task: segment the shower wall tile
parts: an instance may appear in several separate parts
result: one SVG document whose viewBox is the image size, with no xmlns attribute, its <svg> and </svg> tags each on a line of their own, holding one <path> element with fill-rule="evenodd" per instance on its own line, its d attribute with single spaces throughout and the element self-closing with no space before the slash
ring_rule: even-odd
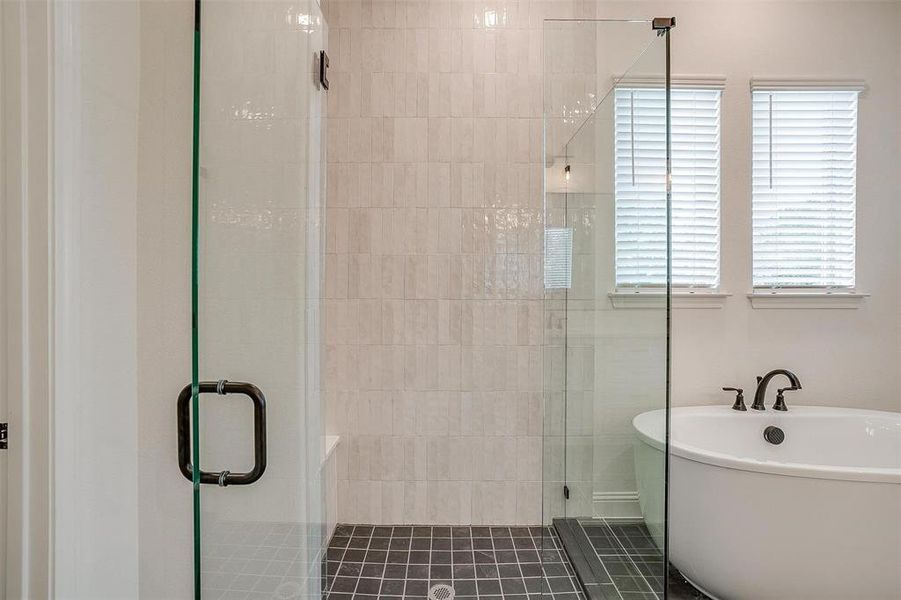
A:
<svg viewBox="0 0 901 600">
<path fill-rule="evenodd" d="M 332 0 L 329 5 L 331 76 L 328 135 L 325 312 L 323 331 L 329 430 L 344 438 L 338 449 L 339 519 L 346 522 L 389 523 L 537 523 L 541 520 L 543 275 L 542 270 L 542 20 L 547 17 L 593 16 L 593 2 L 515 0 L 488 4 L 462 0 Z"/>
</svg>

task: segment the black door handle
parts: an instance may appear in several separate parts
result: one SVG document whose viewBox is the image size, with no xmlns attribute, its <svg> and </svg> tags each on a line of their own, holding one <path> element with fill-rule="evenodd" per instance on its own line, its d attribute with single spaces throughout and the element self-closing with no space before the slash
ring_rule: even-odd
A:
<svg viewBox="0 0 901 600">
<path fill-rule="evenodd" d="M 198 394 L 213 393 L 220 395 L 241 394 L 248 396 L 253 403 L 254 419 L 254 465 L 252 471 L 241 473 L 233 473 L 227 470 L 219 472 L 210 472 L 200 471 L 200 484 L 216 484 L 223 487 L 230 485 L 249 485 L 260 479 L 266 468 L 266 402 L 263 393 L 254 384 L 221 380 L 215 381 L 198 382 Z M 192 388 L 190 384 L 183 388 L 178 397 L 177 410 L 177 435 L 179 470 L 189 481 L 193 481 L 193 466 L 191 462 L 191 438 L 190 415 Z"/>
</svg>

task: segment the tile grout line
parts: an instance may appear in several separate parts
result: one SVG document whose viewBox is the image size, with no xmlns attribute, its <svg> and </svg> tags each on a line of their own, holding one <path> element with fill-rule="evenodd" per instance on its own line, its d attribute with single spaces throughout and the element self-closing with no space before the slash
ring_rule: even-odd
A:
<svg viewBox="0 0 901 600">
<path fill-rule="evenodd" d="M 606 574 L 620 598 L 622 600 L 623 596 L 622 592 L 619 588 L 612 576 L 606 564 L 591 541 L 591 539 L 580 520 L 576 519 L 577 522 L 582 533 L 587 541 L 590 548 L 594 552 Z M 614 532 L 610 529 L 605 520 L 601 520 L 604 524 L 616 538 Z M 625 549 L 623 546 L 623 550 L 625 553 Z"/>
</svg>

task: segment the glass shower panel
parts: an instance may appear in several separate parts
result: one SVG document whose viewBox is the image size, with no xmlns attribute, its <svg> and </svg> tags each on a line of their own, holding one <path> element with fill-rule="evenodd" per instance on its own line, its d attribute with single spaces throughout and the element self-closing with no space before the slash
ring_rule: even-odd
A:
<svg viewBox="0 0 901 600">
<path fill-rule="evenodd" d="M 561 548 L 573 563 L 576 575 L 589 598 L 622 598 L 628 591 L 663 597 L 665 593 L 665 444 L 653 448 L 639 441 L 631 422 L 640 414 L 655 411 L 665 431 L 667 401 L 668 321 L 668 233 L 666 80 L 668 32 L 659 35 L 650 21 L 548 21 L 544 29 L 545 67 L 545 435 L 544 488 L 545 560 L 555 561 Z M 657 277 L 655 289 L 617 289 L 617 264 L 634 264 Z M 660 110 L 636 123 L 628 90 L 641 88 L 659 91 Z M 631 242 L 635 226 L 641 234 L 638 246 Z"/>
<path fill-rule="evenodd" d="M 195 598 L 246 594 L 280 598 L 318 597 L 323 546 L 323 488 L 320 474 L 322 453 L 318 299 L 322 270 L 323 167 L 325 90 L 319 84 L 320 51 L 325 48 L 327 28 L 316 0 L 259 2 L 198 2 L 200 38 L 195 124 L 196 148 L 194 389 L 191 400 L 193 430 L 189 474 L 195 486 Z"/>
</svg>

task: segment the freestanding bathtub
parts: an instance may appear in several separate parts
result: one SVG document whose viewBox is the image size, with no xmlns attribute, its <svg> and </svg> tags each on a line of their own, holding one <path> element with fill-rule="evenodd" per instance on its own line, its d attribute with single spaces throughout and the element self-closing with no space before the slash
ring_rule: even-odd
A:
<svg viewBox="0 0 901 600">
<path fill-rule="evenodd" d="M 729 406 L 675 408 L 671 412 L 669 536 L 671 562 L 698 588 L 718 600 L 821 600 L 901 600 L 901 413 L 790 405 L 788 412 L 733 411 Z M 658 545 L 663 543 L 663 495 L 664 410 L 641 413 L 632 421 L 636 432 L 636 469 L 642 513 Z M 764 439 L 763 430 L 770 425 L 783 429 L 785 442 L 775 446 Z"/>
</svg>

